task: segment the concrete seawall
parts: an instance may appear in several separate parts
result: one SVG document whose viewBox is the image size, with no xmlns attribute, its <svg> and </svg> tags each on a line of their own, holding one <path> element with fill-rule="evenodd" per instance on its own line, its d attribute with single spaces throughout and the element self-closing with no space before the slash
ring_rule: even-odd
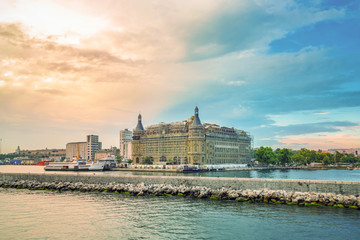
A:
<svg viewBox="0 0 360 240">
<path fill-rule="evenodd" d="M 353 195 L 359 198 L 360 192 L 360 182 L 329 181 L 307 180 L 264 179 L 234 178 L 193 177 L 165 176 L 119 176 L 89 175 L 73 174 L 75 175 L 65 174 L 24 174 L 0 173 L 0 181 L 20 181 L 20 180 L 41 182 L 80 182 L 86 184 L 106 184 L 110 183 L 119 184 L 134 184 L 134 185 L 143 183 L 148 184 L 163 184 L 175 186 L 179 186 L 182 185 L 190 187 L 204 187 L 212 189 L 219 189 L 223 188 L 237 190 L 259 190 L 263 189 L 272 190 L 280 190 L 288 192 L 328 193 L 344 195 Z"/>
</svg>

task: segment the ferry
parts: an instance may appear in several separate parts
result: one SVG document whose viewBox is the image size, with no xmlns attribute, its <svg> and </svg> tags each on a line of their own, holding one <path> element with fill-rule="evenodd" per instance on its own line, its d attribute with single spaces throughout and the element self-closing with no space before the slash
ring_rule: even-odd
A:
<svg viewBox="0 0 360 240">
<path fill-rule="evenodd" d="M 103 171 L 105 167 L 106 163 L 105 161 L 96 161 L 98 162 L 94 162 L 90 165 L 89 170 L 90 171 Z"/>
<path fill-rule="evenodd" d="M 49 162 L 48 165 L 45 165 L 44 170 L 47 171 L 88 171 L 91 165 L 92 164 L 87 163 L 86 160 L 82 159 L 76 159 L 75 161 L 67 162 Z"/>
<path fill-rule="evenodd" d="M 98 160 L 99 163 L 104 163 L 104 170 L 103 168 L 104 172 L 106 170 L 111 170 L 112 168 L 116 168 L 116 164 L 115 157 L 111 156 L 112 157 L 106 157 Z"/>
</svg>

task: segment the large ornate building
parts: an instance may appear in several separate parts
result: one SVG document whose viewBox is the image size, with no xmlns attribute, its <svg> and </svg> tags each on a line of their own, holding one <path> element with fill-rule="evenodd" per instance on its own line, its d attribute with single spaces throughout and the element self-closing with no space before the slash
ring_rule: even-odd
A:
<svg viewBox="0 0 360 240">
<path fill-rule="evenodd" d="M 132 151 L 134 164 L 140 164 L 151 161 L 155 164 L 164 164 L 168 162 L 176 164 L 207 165 L 232 164 L 245 164 L 250 162 L 251 158 L 251 146 L 252 140 L 250 135 L 244 131 L 220 126 L 215 124 L 201 124 L 198 108 L 196 106 L 194 115 L 191 120 L 172 123 L 163 123 L 147 127 L 145 131 L 142 122 L 141 116 L 139 113 L 137 125 L 133 132 Z"/>
</svg>

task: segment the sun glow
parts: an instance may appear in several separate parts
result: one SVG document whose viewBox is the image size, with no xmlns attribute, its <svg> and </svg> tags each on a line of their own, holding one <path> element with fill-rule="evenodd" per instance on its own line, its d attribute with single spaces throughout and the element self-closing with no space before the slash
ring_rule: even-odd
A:
<svg viewBox="0 0 360 240">
<path fill-rule="evenodd" d="M 0 11 L 0 21 L 5 22 L 20 22 L 25 23 L 28 28 L 27 30 L 31 37 L 44 38 L 45 40 L 49 36 L 54 36 L 54 40 L 60 43 L 66 43 L 75 44 L 80 42 L 79 40 L 83 37 L 88 37 L 106 27 L 107 23 L 106 18 L 88 16 L 84 13 L 76 12 L 70 9 L 66 9 L 55 2 L 46 1 L 42 0 L 34 2 L 20 0 L 13 3 L 10 8 L 8 8 L 6 12 Z"/>
</svg>

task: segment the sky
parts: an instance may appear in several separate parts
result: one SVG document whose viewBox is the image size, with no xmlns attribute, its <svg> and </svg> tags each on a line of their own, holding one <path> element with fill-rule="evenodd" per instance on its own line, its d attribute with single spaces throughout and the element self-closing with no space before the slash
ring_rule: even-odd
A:
<svg viewBox="0 0 360 240">
<path fill-rule="evenodd" d="M 183 1 L 169 0 L 165 1 L 137 0 L 126 1 L 92 0 L 1 0 L 0 5 L 0 136 L 2 153 L 14 152 L 18 145 L 22 149 L 64 148 L 67 142 L 86 141 L 86 135 L 96 134 L 105 148 L 119 145 L 119 131 L 126 128 L 133 129 L 137 123 L 137 116 L 141 112 L 144 127 L 162 122 L 173 122 L 185 120 L 194 114 L 194 108 L 198 105 L 200 121 L 245 130 L 254 137 L 254 147 L 267 146 L 274 148 L 309 149 L 354 148 L 360 147 L 360 3 L 356 0 L 316 0 L 312 1 L 282 0 L 249 0 L 237 1 L 213 0 Z"/>
</svg>

